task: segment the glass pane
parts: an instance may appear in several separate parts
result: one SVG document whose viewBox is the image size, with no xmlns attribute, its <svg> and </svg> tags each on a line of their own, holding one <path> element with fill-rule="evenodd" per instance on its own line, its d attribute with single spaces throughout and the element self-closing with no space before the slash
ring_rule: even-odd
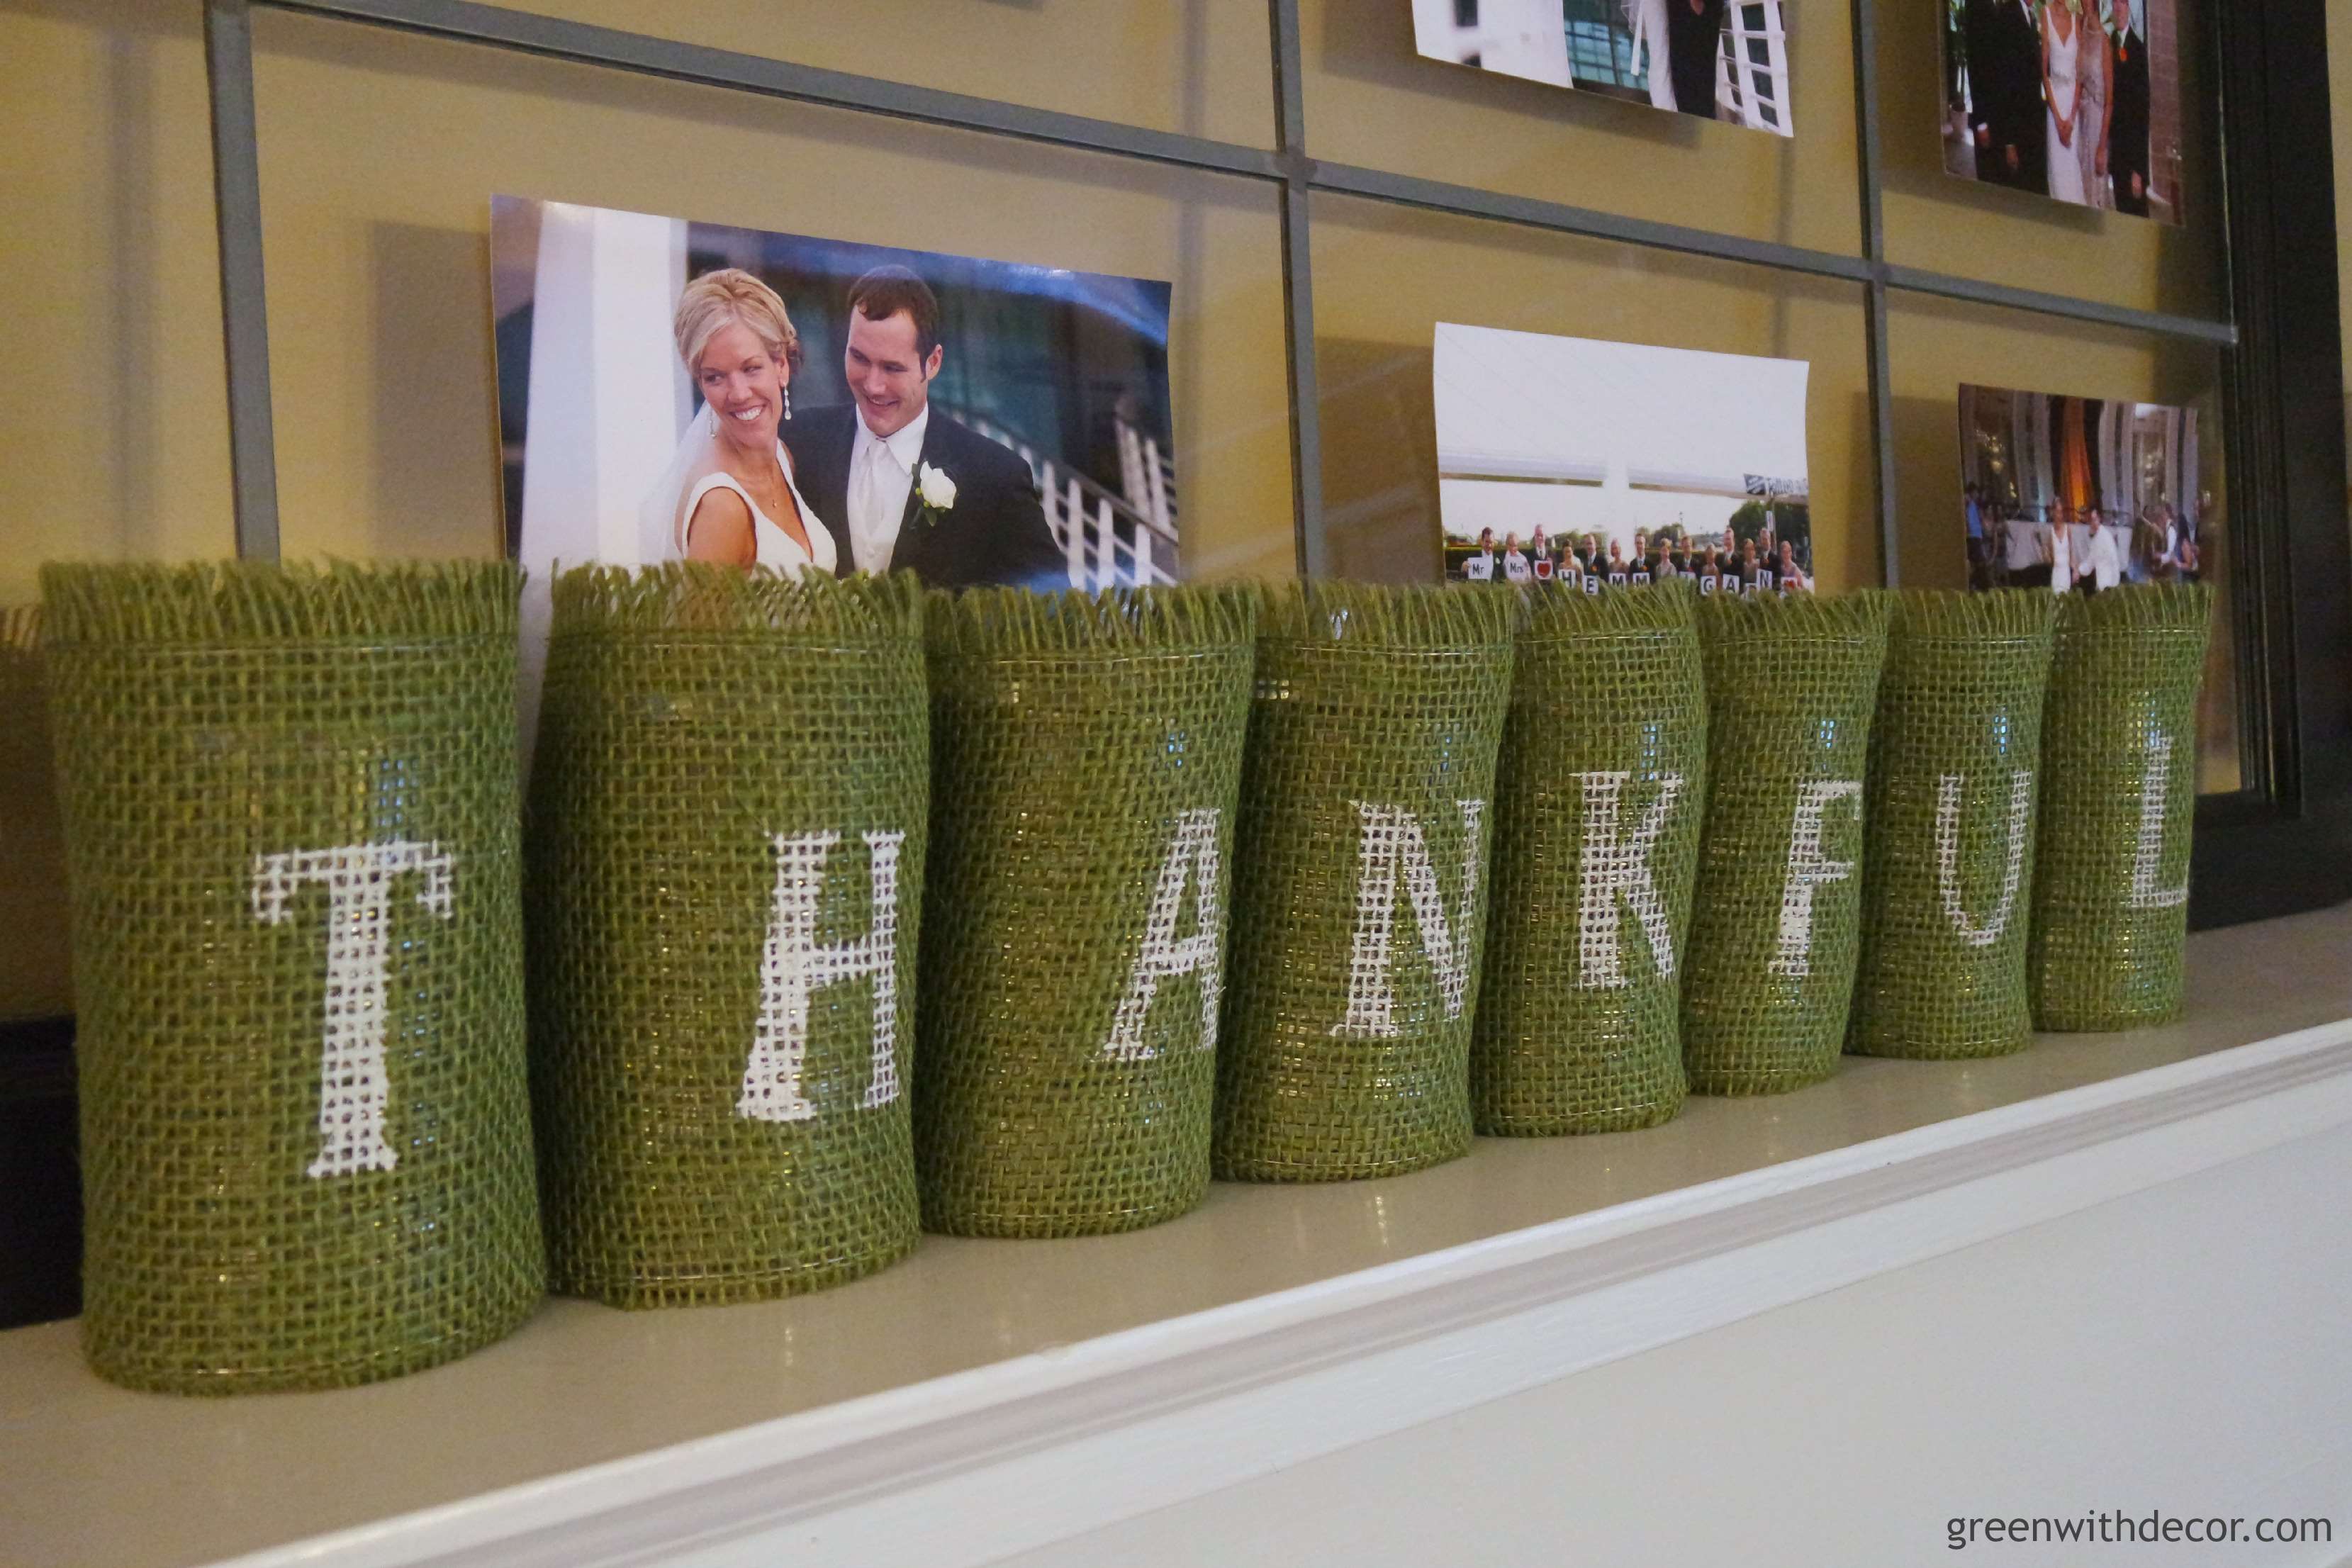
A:
<svg viewBox="0 0 2352 1568">
<path fill-rule="evenodd" d="M 489 270 L 517 260 L 488 254 L 490 196 L 506 193 L 776 231 L 1171 282 L 1171 363 L 1181 558 L 1188 574 L 1288 574 L 1295 558 L 1276 197 L 1272 185 L 730 93 L 267 12 L 258 16 L 257 69 L 279 475 L 287 554 L 419 555 L 485 553 L 499 547 L 501 466 L 493 379 Z M 832 374 L 824 401 L 842 402 L 838 361 L 803 373 Z"/>
<path fill-rule="evenodd" d="M 1959 389 L 1963 384 L 2168 405 L 2195 411 L 2198 435 L 2193 465 L 2179 452 L 2147 454 L 2148 460 L 2168 464 L 2168 471 L 2149 477 L 2149 489 L 2175 499 L 2180 510 L 2194 509 L 2200 578 L 2216 585 L 2216 619 L 2200 713 L 2200 792 L 2230 793 L 2242 787 L 2242 769 L 2225 442 L 2221 415 L 2219 352 L 2210 346 L 1994 308 L 1897 294 L 1889 311 L 1901 570 L 1906 585 L 1958 588 L 1969 581 L 1959 429 Z"/>
<path fill-rule="evenodd" d="M 1645 54 L 1636 62 L 1624 0 L 1559 0 L 1576 88 L 1518 79 L 1496 60 L 1485 70 L 1418 53 L 1415 16 L 1430 0 L 1299 0 L 1308 149 L 1316 158 L 1847 255 L 1860 249 L 1850 8 L 1839 0 L 1787 0 L 1774 7 L 1747 0 L 1725 4 L 1714 122 L 1651 107 Z M 1535 0 L 1549 19 L 1554 0 Z M 1473 21 L 1497 19 L 1473 8 Z"/>
<path fill-rule="evenodd" d="M 1885 226 L 1889 259 L 1895 263 L 2135 308 L 2210 317 L 2225 313 L 2224 283 L 2221 268 L 2221 186 L 2202 45 L 2206 0 L 2131 0 L 2154 44 L 2145 52 L 2159 79 L 2150 93 L 2150 177 L 2159 198 L 2177 189 L 2183 223 L 2179 226 L 2116 211 L 2101 211 L 1950 174 L 1972 158 L 1966 129 L 1973 91 L 1964 73 L 1948 72 L 1942 37 L 1978 0 L 1874 0 L 1879 59 Z M 2027 150 L 2047 161 L 2052 141 L 2045 123 L 2041 145 Z M 2111 16 L 2113 0 L 2095 0 Z M 2085 173 L 2086 192 L 2099 182 Z"/>
<path fill-rule="evenodd" d="M 1805 407 L 1814 575 L 1828 592 L 1877 582 L 1879 545 L 1872 509 L 1864 314 L 1860 287 L 1609 242 L 1577 239 L 1341 197 L 1318 197 L 1313 211 L 1318 384 L 1322 423 L 1324 496 L 1334 574 L 1405 581 L 1434 580 L 1440 569 L 1439 482 L 1432 380 L 1433 327 L 1442 322 L 1810 362 Z M 1504 380 L 1491 389 L 1504 402 L 1530 393 Z"/>
<path fill-rule="evenodd" d="M 1078 115 L 1251 145 L 1271 146 L 1274 121 L 1268 6 L 1260 0 L 997 0 L 984 4 L 948 5 L 937 0 L 518 0 L 515 9 L 772 58 Z"/>
</svg>

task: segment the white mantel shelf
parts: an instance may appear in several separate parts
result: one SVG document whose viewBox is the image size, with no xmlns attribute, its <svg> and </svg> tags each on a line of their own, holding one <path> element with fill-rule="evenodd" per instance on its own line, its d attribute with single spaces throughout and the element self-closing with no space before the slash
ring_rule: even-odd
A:
<svg viewBox="0 0 2352 1568">
<path fill-rule="evenodd" d="M 2352 1121 L 2352 910 L 2195 936 L 2188 1018 L 2129 1036 L 2044 1037 L 2021 1057 L 1967 1065 L 1852 1060 L 1830 1083 L 1774 1100 L 1696 1100 L 1666 1128 L 1584 1140 L 1482 1140 L 1465 1161 L 1387 1182 L 1288 1187 L 1218 1184 L 1194 1215 L 1130 1236 L 1048 1243 L 927 1238 L 911 1258 L 864 1282 L 774 1305 L 634 1313 L 553 1300 L 517 1335 L 465 1361 L 410 1378 L 341 1393 L 194 1401 L 116 1390 L 82 1368 L 71 1322 L 0 1333 L 0 1562 L 157 1568 L 241 1558 L 255 1568 L 751 1563 L 979 1564 L 1187 1500 Z"/>
</svg>

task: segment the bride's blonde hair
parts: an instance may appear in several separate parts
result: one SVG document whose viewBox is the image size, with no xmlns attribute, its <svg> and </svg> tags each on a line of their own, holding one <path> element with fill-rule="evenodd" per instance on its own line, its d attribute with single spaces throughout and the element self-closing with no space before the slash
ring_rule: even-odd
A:
<svg viewBox="0 0 2352 1568">
<path fill-rule="evenodd" d="M 681 293 L 675 314 L 674 333 L 680 358 L 690 375 L 697 371 L 700 356 L 717 332 L 731 323 L 748 328 L 770 351 L 796 371 L 803 358 L 799 340 L 781 297 L 761 279 L 740 268 L 729 268 L 705 274 L 690 282 Z"/>
</svg>

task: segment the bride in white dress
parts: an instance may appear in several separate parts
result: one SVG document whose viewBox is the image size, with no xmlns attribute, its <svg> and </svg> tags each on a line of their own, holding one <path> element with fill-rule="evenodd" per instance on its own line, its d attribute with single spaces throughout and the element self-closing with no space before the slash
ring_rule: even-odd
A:
<svg viewBox="0 0 2352 1568">
<path fill-rule="evenodd" d="M 2081 159 L 2074 143 L 2084 129 L 2078 125 L 2080 104 L 2078 68 L 2084 23 L 2074 10 L 2074 0 L 2045 0 L 2043 10 L 2043 83 L 2046 105 L 2048 193 L 2052 197 L 2079 205 L 2087 202 Z"/>
<path fill-rule="evenodd" d="M 695 279 L 680 296 L 674 322 L 677 352 L 705 400 L 667 468 L 639 510 L 642 561 L 680 558 L 793 571 L 810 565 L 830 574 L 838 561 L 835 540 L 798 491 L 789 454 L 779 438 L 780 426 L 790 415 L 789 381 L 799 358 L 799 341 L 780 298 L 762 281 L 741 269 L 726 268 Z"/>
</svg>

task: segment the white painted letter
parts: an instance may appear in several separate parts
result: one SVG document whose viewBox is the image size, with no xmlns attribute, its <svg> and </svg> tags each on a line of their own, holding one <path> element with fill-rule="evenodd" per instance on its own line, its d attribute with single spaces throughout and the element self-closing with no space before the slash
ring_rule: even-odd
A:
<svg viewBox="0 0 2352 1568">
<path fill-rule="evenodd" d="M 2186 884 L 2168 889 L 2157 887 L 2169 784 L 2168 774 L 2174 742 L 2171 736 L 2157 732 L 2149 737 L 2147 772 L 2143 779 L 2137 835 L 2133 862 L 2129 908 L 2143 910 L 2174 908 L 2185 903 L 2189 890 Z"/>
<path fill-rule="evenodd" d="M 899 1085 L 895 1058 L 898 871 L 904 831 L 865 832 L 861 836 L 870 856 L 871 918 L 866 934 L 839 945 L 820 945 L 815 935 L 825 863 L 841 835 L 828 831 L 791 836 L 772 835 L 777 860 L 771 921 L 761 964 L 761 1006 L 736 1110 L 741 1118 L 781 1122 L 812 1120 L 818 1112 L 802 1087 L 813 993 L 832 984 L 872 981 L 871 1077 L 859 1108 L 876 1109 L 898 1098 Z"/>
<path fill-rule="evenodd" d="M 1355 801 L 1361 822 L 1357 908 L 1345 1016 L 1330 1032 L 1336 1037 L 1379 1038 L 1398 1037 L 1391 972 L 1394 915 L 1400 868 L 1425 953 L 1433 970 L 1447 1019 L 1460 1016 L 1466 1000 L 1469 959 L 1478 919 L 1484 800 L 1457 801 L 1463 822 L 1462 867 L 1455 914 L 1449 921 L 1422 827 L 1412 815 L 1401 807 Z"/>
<path fill-rule="evenodd" d="M 290 901 L 302 885 L 324 884 L 329 898 L 320 1121 L 320 1152 L 306 1172 L 310 1178 L 394 1169 L 397 1156 L 383 1136 L 389 1092 L 386 1059 L 388 963 L 393 942 L 389 927 L 393 879 L 408 872 L 424 879 L 415 900 L 427 912 L 444 920 L 453 918 L 453 857 L 434 842 L 392 841 L 256 856 L 250 898 L 254 917 L 267 925 L 282 925 L 291 917 Z"/>
<path fill-rule="evenodd" d="M 1685 785 L 1683 774 L 1672 773 L 1660 777 L 1658 795 L 1629 837 L 1620 833 L 1621 805 L 1631 773 L 1623 772 L 1583 773 L 1584 822 L 1580 894 L 1580 986 L 1594 988 L 1622 987 L 1629 984 L 1622 959 L 1618 907 L 1620 899 L 1634 912 L 1647 939 L 1659 976 L 1671 976 L 1675 961 L 1669 921 L 1648 859 Z"/>
<path fill-rule="evenodd" d="M 1819 887 L 1852 877 L 1854 863 L 1827 859 L 1822 851 L 1826 807 L 1838 799 L 1861 796 L 1863 786 L 1858 780 L 1811 781 L 1801 787 L 1794 817 L 1779 931 L 1779 952 L 1767 968 L 1775 975 L 1801 979 L 1810 975 L 1810 953 L 1814 891 Z"/>
<path fill-rule="evenodd" d="M 1221 808 L 1210 807 L 1181 812 L 1158 879 L 1141 947 L 1103 1049 L 1105 1057 L 1126 1061 L 1147 1060 L 1158 1052 L 1145 1037 L 1145 1026 L 1158 988 L 1164 980 L 1198 973 L 1202 1026 L 1199 1049 L 1213 1050 L 1217 1037 L 1224 930 L 1219 886 L 1222 862 L 1216 837 Z M 1187 883 L 1198 879 L 1195 926 L 1191 935 L 1179 939 L 1175 933 Z"/>
<path fill-rule="evenodd" d="M 1960 818 L 1965 791 L 1965 774 L 1945 774 L 1939 779 L 1938 804 L 1935 828 L 1938 885 L 1945 914 L 1965 944 L 1989 947 L 2000 940 L 2013 912 L 2021 885 L 2033 797 L 2033 773 L 2030 769 L 2013 769 L 2008 826 L 2007 862 L 2002 891 L 1998 906 L 1985 926 L 1974 926 L 1964 907 L 1958 879 Z"/>
</svg>

